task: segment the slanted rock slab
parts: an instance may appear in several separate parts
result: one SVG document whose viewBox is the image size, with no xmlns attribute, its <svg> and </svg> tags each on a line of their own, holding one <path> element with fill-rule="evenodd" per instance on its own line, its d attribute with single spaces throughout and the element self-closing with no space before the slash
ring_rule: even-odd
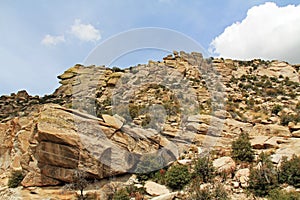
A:
<svg viewBox="0 0 300 200">
<path fill-rule="evenodd" d="M 152 196 L 158 196 L 170 193 L 170 191 L 168 190 L 166 186 L 162 185 L 159 184 L 152 181 L 147 181 L 144 186 L 145 189 L 147 193 L 151 195 Z"/>
</svg>

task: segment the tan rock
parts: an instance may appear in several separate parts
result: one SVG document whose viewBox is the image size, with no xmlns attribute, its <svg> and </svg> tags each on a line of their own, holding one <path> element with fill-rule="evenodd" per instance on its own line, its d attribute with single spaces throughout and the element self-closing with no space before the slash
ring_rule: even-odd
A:
<svg viewBox="0 0 300 200">
<path fill-rule="evenodd" d="M 162 185 L 159 184 L 152 181 L 146 181 L 145 185 L 144 186 L 145 189 L 147 193 L 151 195 L 152 196 L 158 196 L 170 193 L 170 192 L 167 188 L 166 186 Z"/>
<path fill-rule="evenodd" d="M 289 129 L 290 127 L 291 131 L 296 131 L 300 130 L 300 125 L 298 122 L 295 126 L 295 124 L 291 122 L 289 123 Z M 291 126 L 290 124 L 291 123 Z"/>
<path fill-rule="evenodd" d="M 284 62 L 277 61 L 273 61 L 270 65 L 271 66 L 267 67 L 259 66 L 256 72 L 257 74 L 261 76 L 265 75 L 270 77 L 277 77 L 277 78 L 281 75 L 284 77 L 289 77 L 289 80 L 300 83 L 299 82 L 299 76 L 296 70 L 290 65 Z"/>
<path fill-rule="evenodd" d="M 288 137 L 292 136 L 291 135 L 290 131 L 289 131 L 288 127 L 283 126 L 275 124 L 261 125 L 263 124 L 258 124 L 254 126 L 250 133 L 250 135 L 255 136 L 255 135 L 260 136 L 264 135 L 271 136 Z"/>
<path fill-rule="evenodd" d="M 188 123 L 186 127 L 188 131 L 189 130 L 197 133 L 205 134 L 208 130 L 209 126 L 203 123 L 199 124 L 200 123 L 190 122 L 192 123 Z"/>
<path fill-rule="evenodd" d="M 41 173 L 37 173 L 33 171 L 28 173 L 27 173 L 23 180 L 22 179 L 21 185 L 25 187 L 29 187 L 33 185 L 36 186 L 43 187 L 41 186 L 46 186 L 57 185 L 61 183 L 60 181 L 54 179 L 40 174 Z"/>
<path fill-rule="evenodd" d="M 110 78 L 107 83 L 108 86 L 114 86 L 118 83 L 119 79 L 120 78 Z"/>
<path fill-rule="evenodd" d="M 213 165 L 219 173 L 224 172 L 228 174 L 232 173 L 235 169 L 236 168 L 236 164 L 234 160 L 230 157 L 224 156 L 226 157 L 222 157 L 217 159 L 213 161 Z"/>
<path fill-rule="evenodd" d="M 192 163 L 192 160 L 190 159 L 185 159 L 181 160 L 177 160 L 178 163 L 182 165 L 188 165 Z"/>
<path fill-rule="evenodd" d="M 265 143 L 269 138 L 269 136 L 254 136 L 253 139 L 250 140 L 251 146 L 255 149 L 265 149 Z"/>
<path fill-rule="evenodd" d="M 120 117 L 112 116 L 105 114 L 103 114 L 102 117 L 105 122 L 106 123 L 110 125 L 110 126 L 114 128 L 119 129 L 123 126 L 123 122 L 120 119 Z"/>
<path fill-rule="evenodd" d="M 293 154 L 298 155 L 300 155 L 300 138 L 289 138 L 287 142 L 280 144 L 280 148 L 275 151 L 275 154 L 271 155 L 272 161 L 276 163 L 280 163 L 282 159 L 283 156 L 285 156 L 291 159 Z"/>
<path fill-rule="evenodd" d="M 171 192 L 173 193 L 169 193 L 158 196 L 151 199 L 152 200 L 173 200 L 178 193 L 176 192 Z"/>
<path fill-rule="evenodd" d="M 18 144 L 20 145 L 19 147 L 22 152 L 22 153 L 26 153 L 28 150 L 29 145 L 29 141 L 31 134 L 31 132 L 26 130 L 22 130 L 18 132 L 16 136 L 18 140 Z"/>
<path fill-rule="evenodd" d="M 249 168 L 245 168 L 243 169 L 239 169 L 235 174 L 235 175 L 234 179 L 240 182 L 240 183 L 243 188 L 248 187 L 248 183 L 250 174 L 250 172 Z"/>
<path fill-rule="evenodd" d="M 235 181 L 233 181 L 232 184 L 235 189 L 238 188 L 239 188 L 239 182 Z"/>
<path fill-rule="evenodd" d="M 292 137 L 299 138 L 300 138 L 300 130 L 299 130 L 292 132 Z"/>
<path fill-rule="evenodd" d="M 275 148 L 275 149 L 279 148 L 279 144 L 282 140 L 283 142 L 283 138 L 279 137 L 272 137 L 270 138 L 264 142 L 264 146 L 266 149 L 271 148 Z"/>
</svg>

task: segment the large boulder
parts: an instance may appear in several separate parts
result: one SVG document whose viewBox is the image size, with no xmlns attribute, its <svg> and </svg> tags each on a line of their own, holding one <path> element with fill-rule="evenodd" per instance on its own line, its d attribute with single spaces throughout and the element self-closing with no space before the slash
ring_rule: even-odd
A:
<svg viewBox="0 0 300 200">
<path fill-rule="evenodd" d="M 120 117 L 104 115 L 103 119 L 53 104 L 48 104 L 43 107 L 32 125 L 31 131 L 23 130 L 19 126 L 12 132 L 17 133 L 17 138 L 21 140 L 18 161 L 18 166 L 28 171 L 22 183 L 23 186 L 41 186 L 61 184 L 63 182 L 72 182 L 76 171 L 84 171 L 92 178 L 100 179 L 129 172 L 134 172 L 135 168 L 139 161 L 149 154 L 156 155 L 155 151 L 165 163 L 170 163 L 175 160 L 177 148 L 175 144 L 159 134 L 156 130 L 150 129 L 144 129 L 131 127 L 127 125 L 122 128 L 123 124 Z M 6 153 L 4 151 L 0 158 L 4 160 L 8 160 L 5 155 L 10 156 L 10 152 Z M 13 147 L 12 143 L 8 142 L 5 144 L 10 146 L 7 150 Z M 2 163 L 2 168 L 5 169 L 10 166 Z M 0 137 L 4 137 L 1 130 Z M 14 141 L 11 137 L 8 141 Z M 7 129 L 6 125 L 3 129 Z"/>
</svg>

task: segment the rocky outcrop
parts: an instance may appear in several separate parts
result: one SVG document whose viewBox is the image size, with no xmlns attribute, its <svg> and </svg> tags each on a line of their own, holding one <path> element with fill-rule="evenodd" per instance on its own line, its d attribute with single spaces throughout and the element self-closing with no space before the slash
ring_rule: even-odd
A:
<svg viewBox="0 0 300 200">
<path fill-rule="evenodd" d="M 61 85 L 53 94 L 42 97 L 31 96 L 25 91 L 0 97 L 0 177 L 0 185 L 6 185 L 10 172 L 14 170 L 22 170 L 25 175 L 21 185 L 28 188 L 60 185 L 73 181 L 74 175 L 78 170 L 87 173 L 88 179 L 104 181 L 106 177 L 128 173 L 135 173 L 139 170 L 153 167 L 157 169 L 170 164 L 180 156 L 179 164 L 193 166 L 193 159 L 209 149 L 215 152 L 214 165 L 218 172 L 232 175 L 235 169 L 239 168 L 231 158 L 231 142 L 242 133 L 248 133 L 251 139 L 251 144 L 257 154 L 264 150 L 275 152 L 272 156 L 273 163 L 280 163 L 283 156 L 300 155 L 299 144 L 300 130 L 299 113 L 300 109 L 299 86 L 299 66 L 277 61 L 265 61 L 257 59 L 250 61 L 239 61 L 219 58 L 205 59 L 198 53 L 175 52 L 159 61 L 153 61 L 127 69 L 109 68 L 102 66 L 85 66 L 77 64 L 58 76 Z M 235 174 L 235 180 L 232 184 L 236 191 L 248 186 L 249 168 L 238 170 Z M 147 190 L 156 199 L 172 199 L 177 193 L 171 193 L 163 188 L 167 194 L 157 192 L 162 190 L 159 186 L 155 193 L 151 190 L 158 186 L 148 183 Z M 157 158 L 153 166 L 144 163 L 152 163 L 151 158 Z M 112 189 L 107 185 L 107 191 Z M 113 194 L 112 190 L 106 194 Z"/>
<path fill-rule="evenodd" d="M 296 70 L 296 69 L 292 67 L 292 66 L 285 62 L 276 61 L 272 61 L 269 66 L 262 66 L 258 67 L 256 74 L 257 72 L 257 74 L 262 76 L 265 75 L 269 77 L 275 77 L 279 78 L 281 76 L 285 78 L 286 77 L 288 77 L 289 80 L 299 83 L 299 75 Z"/>
<path fill-rule="evenodd" d="M 134 131 L 134 128 L 125 127 L 121 129 L 120 122 L 114 123 L 118 120 L 114 116 L 99 118 L 73 110 L 64 108 L 53 103 L 43 106 L 38 116 L 34 120 L 29 131 L 27 126 L 23 127 L 16 120 L 6 124 L 1 124 L 1 139 L 3 139 L 5 146 L 1 146 L 1 169 L 5 170 L 11 167 L 12 163 L 16 163 L 15 167 L 22 167 L 27 173 L 22 183 L 25 187 L 34 186 L 56 185 L 62 182 L 72 182 L 74 171 L 79 170 L 88 173 L 91 178 L 101 179 L 105 177 L 126 173 L 130 171 L 134 172 L 135 167 L 141 158 L 149 153 L 158 152 L 165 164 L 173 161 L 176 157 L 176 153 L 169 141 L 165 138 L 153 130 Z M 15 137 L 20 138 L 14 145 Z M 12 146 L 17 145 L 18 149 Z M 10 159 L 14 160 L 11 164 Z"/>
</svg>

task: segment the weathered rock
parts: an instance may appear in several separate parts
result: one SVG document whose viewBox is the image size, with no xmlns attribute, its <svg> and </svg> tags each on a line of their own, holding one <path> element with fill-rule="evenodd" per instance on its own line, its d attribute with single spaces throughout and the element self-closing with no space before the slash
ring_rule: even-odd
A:
<svg viewBox="0 0 300 200">
<path fill-rule="evenodd" d="M 269 136 L 254 136 L 253 139 L 250 140 L 251 146 L 255 149 L 264 149 L 265 147 L 265 143 L 269 138 Z"/>
<path fill-rule="evenodd" d="M 282 159 L 284 156 L 289 158 L 290 160 L 294 154 L 296 155 L 300 155 L 300 138 L 289 138 L 288 141 L 284 142 L 285 143 L 280 144 L 280 148 L 275 151 L 275 154 L 271 155 L 272 161 L 275 163 L 280 163 Z"/>
<path fill-rule="evenodd" d="M 290 127 L 291 131 L 296 131 L 300 130 L 300 124 L 298 123 L 295 125 L 293 122 L 292 125 L 290 125 L 291 121 L 289 124 L 289 129 Z"/>
<path fill-rule="evenodd" d="M 298 130 L 293 132 L 292 133 L 292 137 L 300 138 L 300 130 Z"/>
<path fill-rule="evenodd" d="M 190 159 L 185 159 L 181 160 L 177 160 L 178 163 L 182 165 L 188 165 L 192 163 L 192 160 Z"/>
<path fill-rule="evenodd" d="M 28 173 L 27 174 L 24 179 L 23 179 L 21 183 L 23 187 L 36 186 L 40 187 L 43 186 L 52 186 L 50 185 L 56 186 L 54 185 L 59 185 L 61 182 L 57 180 L 46 176 L 36 172 L 33 171 Z"/>
<path fill-rule="evenodd" d="M 27 125 L 26 119 L 22 121 L 20 126 L 18 120 L 12 121 L 6 124 L 0 124 L 0 138 L 5 142 L 1 146 L 1 169 L 5 170 L 9 168 L 16 169 L 24 169 L 28 171 L 22 184 L 27 187 L 34 186 L 39 186 L 56 185 L 62 182 L 73 182 L 73 174 L 77 170 L 87 172 L 91 178 L 101 179 L 112 175 L 123 174 L 131 170 L 144 155 L 157 152 L 164 159 L 165 163 L 170 163 L 174 161 L 178 154 L 176 145 L 153 129 L 132 128 L 128 126 L 120 127 L 123 123 L 121 118 L 115 116 L 103 117 L 107 120 L 104 122 L 100 119 L 93 116 L 52 104 L 44 106 L 40 113 L 36 117 L 33 123 Z M 114 124 L 108 121 L 112 119 L 119 122 Z M 15 146 L 13 141 L 18 142 Z M 33 127 L 28 130 L 28 126 Z"/>
<path fill-rule="evenodd" d="M 257 68 L 257 74 L 262 76 L 264 75 L 272 77 L 277 77 L 277 78 L 281 75 L 284 77 L 289 77 L 289 80 L 300 83 L 299 82 L 299 76 L 297 72 L 292 66 L 285 62 L 275 61 L 273 61 L 268 68 L 262 66 Z"/>
<path fill-rule="evenodd" d="M 286 137 L 290 137 L 291 135 L 290 131 L 289 131 L 288 127 L 280 126 L 282 125 L 272 124 L 265 125 L 259 124 L 258 124 L 254 126 L 250 133 L 250 135 L 257 136 L 267 135 L 268 136 L 273 136 Z"/>
<path fill-rule="evenodd" d="M 108 114 L 103 114 L 102 117 L 107 124 L 116 129 L 120 129 L 123 126 L 123 122 L 121 121 L 119 116 L 118 115 L 114 116 L 106 115 Z"/>
<path fill-rule="evenodd" d="M 146 181 L 145 185 L 144 185 L 146 192 L 152 196 L 158 196 L 170 193 L 170 192 L 167 188 L 166 186 L 158 184 L 152 181 Z"/>
<path fill-rule="evenodd" d="M 200 123 L 190 122 L 192 123 L 188 123 L 186 127 L 187 129 L 188 130 L 199 133 L 206 134 L 208 130 L 209 126 L 203 123 L 199 124 Z"/>
<path fill-rule="evenodd" d="M 235 170 L 236 166 L 235 161 L 230 157 L 224 156 L 226 157 L 222 157 L 217 159 L 213 161 L 213 165 L 219 173 L 225 172 L 226 174 L 230 174 Z"/>
<path fill-rule="evenodd" d="M 239 182 L 235 181 L 233 181 L 232 184 L 235 189 L 238 188 L 239 188 Z"/>
<path fill-rule="evenodd" d="M 243 169 L 239 169 L 235 174 L 235 175 L 234 179 L 238 181 L 239 181 L 239 182 L 243 188 L 248 186 L 249 176 L 250 176 L 250 172 L 249 168 L 245 168 Z"/>
<path fill-rule="evenodd" d="M 177 192 L 171 192 L 173 193 L 169 193 L 158 196 L 151 199 L 152 200 L 173 200 L 177 194 Z"/>
</svg>

